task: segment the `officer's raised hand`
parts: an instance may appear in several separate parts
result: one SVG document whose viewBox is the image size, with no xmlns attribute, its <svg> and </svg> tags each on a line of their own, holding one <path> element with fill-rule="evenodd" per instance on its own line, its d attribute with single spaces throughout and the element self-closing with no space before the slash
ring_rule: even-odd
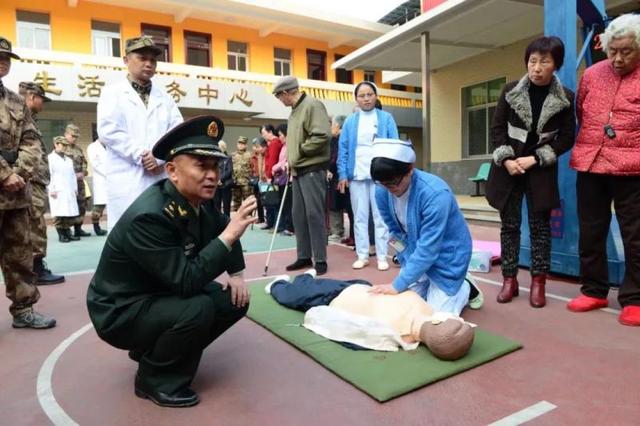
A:
<svg viewBox="0 0 640 426">
<path fill-rule="evenodd" d="M 223 239 L 227 244 L 231 245 L 240 238 L 248 226 L 256 221 L 256 217 L 251 216 L 257 207 L 257 199 L 253 196 L 249 196 L 242 202 L 235 215 L 233 215 L 227 226 L 219 238 Z"/>
</svg>

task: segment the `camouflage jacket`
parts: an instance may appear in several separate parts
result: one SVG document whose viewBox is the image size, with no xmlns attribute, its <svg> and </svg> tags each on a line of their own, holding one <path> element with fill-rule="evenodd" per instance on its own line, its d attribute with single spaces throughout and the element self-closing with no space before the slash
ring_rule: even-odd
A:
<svg viewBox="0 0 640 426">
<path fill-rule="evenodd" d="M 23 98 L 5 87 L 5 95 L 0 100 L 0 183 L 14 173 L 22 177 L 27 184 L 22 190 L 14 192 L 3 191 L 0 185 L 0 210 L 8 210 L 28 207 L 31 202 L 31 186 L 30 182 L 33 176 L 34 169 L 38 164 L 41 153 L 40 143 L 37 131 L 30 112 L 26 106 Z"/>
<path fill-rule="evenodd" d="M 34 170 L 33 175 L 32 182 L 45 186 L 50 183 L 50 173 L 49 169 L 48 160 L 47 149 L 42 138 L 41 134 L 38 129 L 39 143 L 40 143 L 41 155 L 40 160 L 37 166 Z M 36 115 L 32 113 L 32 117 L 37 127 L 37 119 Z"/>
<path fill-rule="evenodd" d="M 74 171 L 76 173 L 82 172 L 85 176 L 87 175 L 88 165 L 87 161 L 82 149 L 76 144 L 69 144 L 64 147 L 64 154 L 68 156 L 72 159 L 73 163 Z M 82 180 L 81 178 L 77 180 Z"/>
<path fill-rule="evenodd" d="M 232 156 L 233 172 L 233 177 L 234 181 L 237 186 L 243 186 L 248 185 L 252 175 L 251 164 L 251 153 L 247 151 L 243 152 L 236 151 Z"/>
</svg>

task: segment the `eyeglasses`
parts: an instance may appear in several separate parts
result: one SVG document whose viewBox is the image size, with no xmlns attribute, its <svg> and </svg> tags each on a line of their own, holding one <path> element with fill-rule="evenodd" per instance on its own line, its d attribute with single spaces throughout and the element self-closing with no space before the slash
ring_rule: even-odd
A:
<svg viewBox="0 0 640 426">
<path fill-rule="evenodd" d="M 405 176 L 404 175 L 399 177 L 395 179 L 384 181 L 380 181 L 376 180 L 375 183 L 382 186 L 386 187 L 397 186 L 401 183 Z"/>
</svg>

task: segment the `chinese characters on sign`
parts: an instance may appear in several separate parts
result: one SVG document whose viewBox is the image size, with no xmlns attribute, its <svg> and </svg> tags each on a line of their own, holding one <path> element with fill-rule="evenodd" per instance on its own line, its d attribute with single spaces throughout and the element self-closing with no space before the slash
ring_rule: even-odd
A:
<svg viewBox="0 0 640 426">
<path fill-rule="evenodd" d="M 240 91 L 232 96 L 229 101 L 230 104 L 233 103 L 234 99 L 237 99 L 245 105 L 245 106 L 250 107 L 253 103 L 253 101 L 249 100 L 248 97 L 248 91 L 244 89 L 240 89 Z"/>
<path fill-rule="evenodd" d="M 82 97 L 88 96 L 91 97 L 99 97 L 101 93 L 101 89 L 105 84 L 105 82 L 99 80 L 98 76 L 91 76 L 83 77 L 82 75 L 78 75 L 79 80 L 82 81 L 76 86 L 81 90 L 79 94 Z"/>
<path fill-rule="evenodd" d="M 187 95 L 187 92 L 180 89 L 180 84 L 179 84 L 174 80 L 173 82 L 165 86 L 168 90 L 167 91 L 168 94 L 172 96 L 172 97 L 176 103 L 179 103 L 182 97 Z"/>
<path fill-rule="evenodd" d="M 55 88 L 56 82 L 56 77 L 50 77 L 47 71 L 42 71 L 38 72 L 33 80 L 35 83 L 40 84 L 45 92 L 54 94 L 59 96 L 62 92 L 62 90 L 56 87 Z"/>
<path fill-rule="evenodd" d="M 217 99 L 218 97 L 218 90 L 210 87 L 207 83 L 206 87 L 202 87 L 198 89 L 198 97 L 201 98 L 206 98 L 207 107 L 210 103 L 210 99 Z"/>
</svg>

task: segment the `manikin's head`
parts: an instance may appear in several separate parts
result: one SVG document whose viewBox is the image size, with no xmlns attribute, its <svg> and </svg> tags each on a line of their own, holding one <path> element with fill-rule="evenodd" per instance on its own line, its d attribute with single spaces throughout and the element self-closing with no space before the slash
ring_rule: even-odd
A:
<svg viewBox="0 0 640 426">
<path fill-rule="evenodd" d="M 452 361 L 461 358 L 467 354 L 474 341 L 474 330 L 470 325 L 459 318 L 449 318 L 442 321 L 436 319 L 424 322 L 420 330 L 420 341 L 424 343 L 437 358 L 444 360 Z"/>
</svg>

